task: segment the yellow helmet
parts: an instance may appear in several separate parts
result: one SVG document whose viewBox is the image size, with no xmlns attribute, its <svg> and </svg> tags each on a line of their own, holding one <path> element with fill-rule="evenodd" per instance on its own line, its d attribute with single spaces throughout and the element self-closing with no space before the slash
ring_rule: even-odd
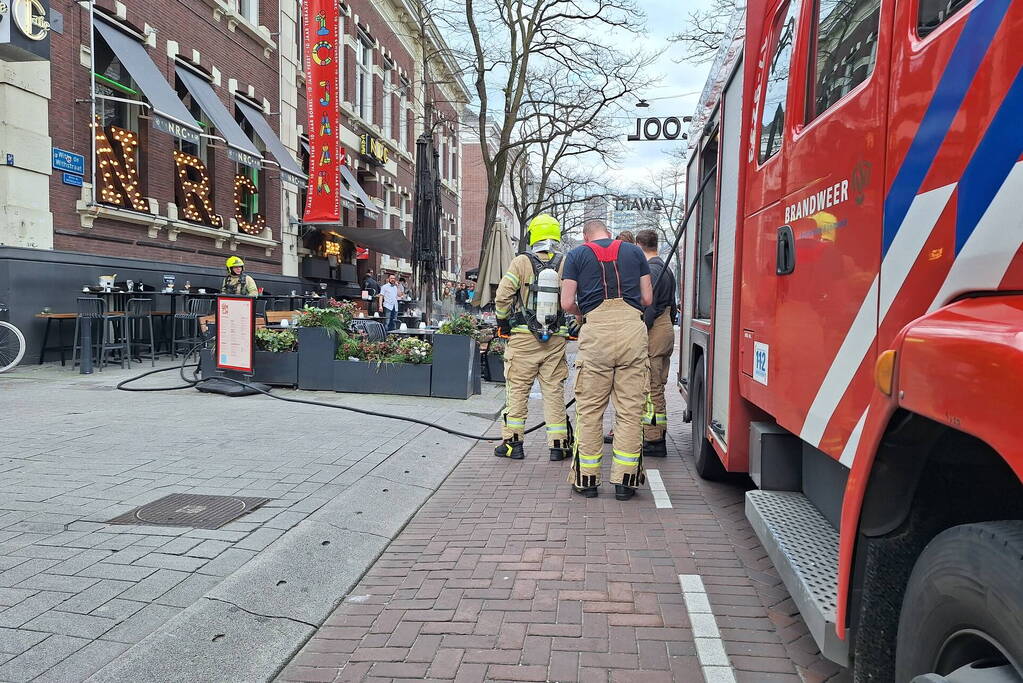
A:
<svg viewBox="0 0 1023 683">
<path fill-rule="evenodd" d="M 546 240 L 561 241 L 561 227 L 559 222 L 553 217 L 547 214 L 540 214 L 531 220 L 528 227 L 530 247 L 542 240 Z"/>
<path fill-rule="evenodd" d="M 240 257 L 236 256 L 230 256 L 226 261 L 226 267 L 229 273 L 233 267 L 239 266 L 244 267 L 244 261 Z"/>
</svg>

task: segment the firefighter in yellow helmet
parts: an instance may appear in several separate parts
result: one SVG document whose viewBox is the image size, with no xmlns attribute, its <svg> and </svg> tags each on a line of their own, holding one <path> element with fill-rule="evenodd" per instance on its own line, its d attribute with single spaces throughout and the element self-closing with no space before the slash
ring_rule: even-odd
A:
<svg viewBox="0 0 1023 683">
<path fill-rule="evenodd" d="M 645 479 L 642 460 L 643 435 L 641 425 L 649 390 L 648 367 L 648 337 L 642 311 L 653 302 L 649 264 L 641 249 L 635 245 L 612 239 L 604 221 L 590 220 L 584 226 L 584 244 L 572 250 L 566 258 L 561 296 L 562 306 L 567 313 L 583 316 L 576 364 L 578 371 L 576 378 L 577 433 L 570 479 L 574 491 L 586 497 L 596 497 L 600 482 L 603 447 L 603 420 L 609 399 L 614 403 L 615 413 L 610 481 L 615 485 L 616 500 L 629 500 Z"/>
<path fill-rule="evenodd" d="M 571 439 L 565 406 L 564 386 L 568 376 L 566 357 L 567 331 L 564 314 L 560 306 L 560 276 L 563 265 L 563 255 L 558 252 L 561 236 L 560 223 L 550 215 L 542 214 L 531 220 L 528 229 L 530 250 L 514 258 L 498 287 L 495 300 L 495 311 L 501 335 L 509 338 L 505 355 L 506 404 L 503 416 L 502 442 L 495 450 L 495 455 L 515 459 L 524 459 L 523 440 L 530 392 L 535 379 L 539 379 L 543 400 L 550 460 L 559 461 L 568 457 Z"/>
<path fill-rule="evenodd" d="M 258 296 L 258 289 L 253 278 L 244 273 L 244 262 L 240 257 L 232 256 L 226 260 L 227 275 L 224 279 L 221 288 L 221 293 L 229 295 L 242 296 Z"/>
</svg>

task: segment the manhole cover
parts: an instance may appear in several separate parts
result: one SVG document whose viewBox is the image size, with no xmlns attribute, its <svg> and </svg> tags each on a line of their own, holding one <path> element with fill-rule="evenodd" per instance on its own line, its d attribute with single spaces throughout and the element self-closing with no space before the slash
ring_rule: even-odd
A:
<svg viewBox="0 0 1023 683">
<path fill-rule="evenodd" d="M 118 516 L 106 522 L 112 524 L 140 524 L 158 526 L 179 526 L 197 528 L 216 529 L 261 506 L 272 499 L 264 498 L 186 494 L 171 494 Z"/>
</svg>

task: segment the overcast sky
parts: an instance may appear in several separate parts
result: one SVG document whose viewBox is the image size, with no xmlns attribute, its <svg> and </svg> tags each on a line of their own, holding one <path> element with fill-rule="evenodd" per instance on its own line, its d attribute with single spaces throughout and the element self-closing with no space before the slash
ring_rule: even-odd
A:
<svg viewBox="0 0 1023 683">
<path fill-rule="evenodd" d="M 661 58 L 656 67 L 655 75 L 661 78 L 660 84 L 643 95 L 649 100 L 650 108 L 633 108 L 637 117 L 662 117 L 691 115 L 697 103 L 709 70 L 709 65 L 692 66 L 678 62 L 682 52 L 681 47 L 673 46 Z M 636 0 L 646 13 L 651 47 L 667 46 L 669 36 L 679 31 L 689 12 L 706 4 L 706 0 Z M 655 142 L 641 141 L 628 143 L 628 153 L 620 169 L 612 174 L 625 184 L 644 180 L 649 169 L 664 164 L 664 151 L 687 143 L 681 140 L 673 142 Z M 622 120 L 622 138 L 635 130 L 635 120 Z"/>
</svg>

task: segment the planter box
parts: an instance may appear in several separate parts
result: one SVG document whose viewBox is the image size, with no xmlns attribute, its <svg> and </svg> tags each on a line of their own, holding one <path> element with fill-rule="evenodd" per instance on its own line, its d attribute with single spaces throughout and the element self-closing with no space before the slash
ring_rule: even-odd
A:
<svg viewBox="0 0 1023 683">
<path fill-rule="evenodd" d="M 295 352 L 279 352 L 257 351 L 254 354 L 254 380 L 265 384 L 274 385 L 296 386 L 298 382 L 299 353 Z"/>
<path fill-rule="evenodd" d="M 437 397 L 467 399 L 476 392 L 480 368 L 478 342 L 468 336 L 435 334 L 432 339 L 433 343 L 433 365 L 435 369 L 431 385 L 431 396 Z"/>
<path fill-rule="evenodd" d="M 488 381 L 500 383 L 505 383 L 503 355 L 492 353 L 488 353 L 485 357 L 485 361 L 487 365 Z"/>
<path fill-rule="evenodd" d="M 333 366 L 337 343 L 333 335 L 323 328 L 308 328 L 300 327 L 296 329 L 298 340 L 297 378 L 298 388 L 306 390 L 333 390 Z"/>
<path fill-rule="evenodd" d="M 389 394 L 415 396 L 430 396 L 432 368 L 429 364 L 381 363 L 363 361 L 335 360 L 333 364 L 333 382 L 334 390 L 339 392 Z"/>
</svg>

